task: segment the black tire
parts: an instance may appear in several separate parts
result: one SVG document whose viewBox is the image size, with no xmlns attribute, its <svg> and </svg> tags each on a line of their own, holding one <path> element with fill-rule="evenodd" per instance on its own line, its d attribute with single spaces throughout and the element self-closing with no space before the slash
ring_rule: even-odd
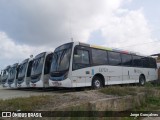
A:
<svg viewBox="0 0 160 120">
<path fill-rule="evenodd" d="M 103 87 L 102 79 L 100 77 L 96 76 L 95 76 L 92 81 L 92 88 L 95 89 L 99 89 Z"/>
<path fill-rule="evenodd" d="M 144 86 L 146 81 L 145 82 L 145 77 L 141 75 L 139 78 L 139 84 L 140 86 Z"/>
</svg>

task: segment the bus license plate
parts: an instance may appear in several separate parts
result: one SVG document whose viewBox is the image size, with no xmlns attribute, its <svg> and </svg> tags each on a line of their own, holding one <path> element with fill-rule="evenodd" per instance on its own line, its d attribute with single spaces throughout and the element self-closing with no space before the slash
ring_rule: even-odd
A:
<svg viewBox="0 0 160 120">
<path fill-rule="evenodd" d="M 35 84 L 30 84 L 33 86 L 31 87 L 35 87 L 37 85 Z"/>
<path fill-rule="evenodd" d="M 62 83 L 56 82 L 52 82 L 53 86 L 60 86 L 61 84 Z"/>
</svg>

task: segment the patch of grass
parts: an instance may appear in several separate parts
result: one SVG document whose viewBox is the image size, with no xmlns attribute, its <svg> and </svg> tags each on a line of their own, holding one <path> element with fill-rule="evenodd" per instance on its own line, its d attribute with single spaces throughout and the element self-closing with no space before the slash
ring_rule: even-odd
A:
<svg viewBox="0 0 160 120">
<path fill-rule="evenodd" d="M 160 106 L 160 97 L 149 97 L 146 99 L 146 103 L 148 104 L 157 105 L 155 106 Z"/>
<path fill-rule="evenodd" d="M 144 86 L 144 88 L 149 89 L 160 89 L 160 83 L 157 81 L 153 81 L 155 82 L 146 82 Z"/>
<path fill-rule="evenodd" d="M 137 94 L 136 91 L 137 91 L 135 87 L 126 87 L 114 86 L 110 86 L 112 87 L 108 87 L 100 89 L 99 91 L 105 94 L 112 95 L 121 96 L 132 95 L 136 95 Z"/>
<path fill-rule="evenodd" d="M 157 83 L 156 85 L 156 89 L 160 89 L 160 83 Z"/>
<path fill-rule="evenodd" d="M 146 88 L 153 88 L 155 86 L 150 82 L 146 82 L 144 86 Z"/>
<path fill-rule="evenodd" d="M 149 98 L 146 98 L 146 102 L 140 106 L 138 107 L 133 108 L 131 111 L 138 111 L 136 112 L 141 111 L 155 111 L 160 109 L 160 102 L 158 102 L 160 98 L 160 97 L 153 97 Z"/>
<path fill-rule="evenodd" d="M 40 106 L 48 103 L 49 99 L 51 99 L 51 96 L 47 95 L 43 96 L 45 95 L 40 95 L 42 96 L 33 96 L 25 98 L 16 98 L 4 100 L 0 100 L 0 111 L 15 111 L 19 110 L 24 111 L 31 111 L 39 108 Z"/>
</svg>

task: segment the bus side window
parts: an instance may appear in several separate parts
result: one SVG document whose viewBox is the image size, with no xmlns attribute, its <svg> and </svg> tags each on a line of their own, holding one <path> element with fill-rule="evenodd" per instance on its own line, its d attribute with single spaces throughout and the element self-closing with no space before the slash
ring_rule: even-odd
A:
<svg viewBox="0 0 160 120">
<path fill-rule="evenodd" d="M 121 54 L 122 58 L 122 65 L 125 66 L 132 66 L 132 56 L 129 54 Z"/>
<path fill-rule="evenodd" d="M 107 53 L 105 50 L 101 50 L 92 48 L 92 59 L 93 65 L 104 65 L 108 64 Z"/>
<path fill-rule="evenodd" d="M 30 61 L 29 64 L 27 71 L 27 77 L 30 77 L 31 73 L 31 72 L 33 61 Z"/>
<path fill-rule="evenodd" d="M 50 69 L 51 65 L 51 61 L 52 57 L 53 54 L 48 54 L 50 55 L 47 55 L 45 63 L 44 72 L 44 74 L 49 74 Z"/>
<path fill-rule="evenodd" d="M 144 69 L 145 68 L 149 68 L 150 67 L 149 58 L 148 57 L 144 57 L 142 58 L 143 64 Z"/>
<path fill-rule="evenodd" d="M 121 65 L 121 57 L 120 53 L 116 52 L 112 52 L 108 51 L 108 55 L 109 65 L 113 65 L 116 66 Z"/>
<path fill-rule="evenodd" d="M 157 64 L 155 59 L 154 58 L 150 58 L 150 68 L 157 68 Z"/>
<path fill-rule="evenodd" d="M 74 70 L 84 68 L 89 66 L 90 64 L 89 55 L 89 51 L 80 49 L 76 49 L 74 53 L 73 64 L 73 68 Z"/>
<path fill-rule="evenodd" d="M 143 65 L 142 61 L 142 57 L 133 55 L 133 66 L 136 67 L 142 67 Z"/>
</svg>

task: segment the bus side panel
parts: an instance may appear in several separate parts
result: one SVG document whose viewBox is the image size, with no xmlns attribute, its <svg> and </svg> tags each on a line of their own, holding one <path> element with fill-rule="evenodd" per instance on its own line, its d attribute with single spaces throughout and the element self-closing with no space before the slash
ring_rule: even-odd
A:
<svg viewBox="0 0 160 120">
<path fill-rule="evenodd" d="M 72 79 L 71 77 L 72 81 L 72 84 L 74 84 L 74 86 L 78 87 L 91 86 L 91 77 L 92 79 L 91 71 L 92 73 L 91 68 L 82 68 L 84 69 L 80 69 L 72 71 Z"/>
<path fill-rule="evenodd" d="M 108 81 L 108 85 L 115 84 L 122 84 L 122 67 L 120 66 L 106 66 L 108 70 L 108 72 L 106 74 Z"/>
<path fill-rule="evenodd" d="M 148 71 L 149 69 L 144 68 L 140 68 L 136 67 L 138 68 L 134 68 L 132 74 L 132 76 L 135 81 L 135 83 L 139 83 L 139 81 L 140 75 L 144 75 L 144 76 L 147 82 L 149 79 Z"/>
<path fill-rule="evenodd" d="M 148 68 L 142 68 L 143 72 L 143 73 L 145 76 L 146 83 L 148 81 L 150 81 L 150 77 L 151 79 L 150 74 L 151 71 L 150 70 L 152 69 Z"/>
<path fill-rule="evenodd" d="M 109 69 L 108 71 L 108 66 L 102 65 L 101 66 L 97 66 L 92 68 L 92 75 L 95 76 L 93 75 L 99 74 L 103 75 L 105 84 L 106 86 L 108 83 L 108 73 Z"/>
<path fill-rule="evenodd" d="M 138 68 L 130 67 L 131 68 L 127 67 L 123 67 L 123 81 L 124 85 L 126 83 L 134 83 L 134 82 L 138 83 L 139 82 L 139 78 L 142 73 L 145 77 L 147 83 L 147 81 L 157 80 L 155 79 L 159 78 L 157 76 L 157 70 L 156 69 L 148 68 L 140 68 L 136 67 Z"/>
<path fill-rule="evenodd" d="M 105 80 L 105 85 L 120 84 L 122 84 L 122 67 L 120 66 L 113 66 L 105 65 L 102 65 L 94 67 L 91 68 L 93 78 L 95 76 L 93 75 L 99 74 L 103 75 L 103 76 Z M 92 79 L 91 80 L 92 82 Z"/>
<path fill-rule="evenodd" d="M 77 87 L 90 86 L 91 86 L 92 82 L 92 79 L 94 75 L 99 74 L 103 75 L 105 79 L 105 85 L 110 84 L 108 85 L 115 84 L 122 84 L 122 67 L 120 66 L 97 66 L 95 67 L 85 68 L 73 71 L 72 72 L 72 83 L 76 84 Z"/>
<path fill-rule="evenodd" d="M 150 68 L 148 73 L 149 75 L 149 81 L 157 80 L 158 78 L 158 72 L 156 68 Z"/>
<path fill-rule="evenodd" d="M 123 84 L 134 83 L 135 83 L 135 77 L 133 76 L 134 70 L 134 68 L 132 67 L 123 67 L 123 81 L 122 79 L 123 83 Z"/>
<path fill-rule="evenodd" d="M 144 73 L 143 72 L 142 68 L 134 68 L 132 69 L 133 71 L 131 73 L 131 78 L 136 82 L 134 83 L 138 83 L 139 82 L 139 78 L 140 74 Z"/>
</svg>

